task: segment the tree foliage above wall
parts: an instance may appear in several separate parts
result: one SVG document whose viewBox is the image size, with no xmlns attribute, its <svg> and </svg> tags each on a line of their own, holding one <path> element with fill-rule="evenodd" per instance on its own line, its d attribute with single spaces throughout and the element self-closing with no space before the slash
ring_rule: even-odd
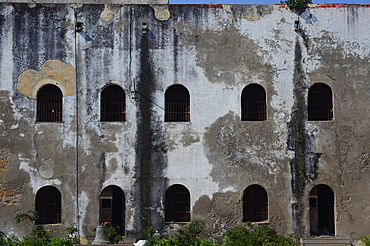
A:
<svg viewBox="0 0 370 246">
<path fill-rule="evenodd" d="M 312 3 L 312 0 L 287 0 L 285 1 L 281 0 L 280 3 L 286 5 L 289 9 L 293 10 L 297 10 L 301 8 L 306 4 Z"/>
</svg>

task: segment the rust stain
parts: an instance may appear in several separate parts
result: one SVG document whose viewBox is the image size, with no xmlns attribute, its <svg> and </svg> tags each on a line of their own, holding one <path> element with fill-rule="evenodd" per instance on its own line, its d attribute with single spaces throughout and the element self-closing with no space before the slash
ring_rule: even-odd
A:
<svg viewBox="0 0 370 246">
<path fill-rule="evenodd" d="M 0 174 L 2 174 L 5 169 L 5 161 L 1 159 L 0 160 Z"/>
<path fill-rule="evenodd" d="M 47 60 L 43 65 L 40 71 L 30 69 L 23 72 L 18 78 L 17 89 L 24 95 L 30 98 L 36 98 L 38 90 L 43 86 L 47 84 L 52 84 L 58 86 L 61 90 L 64 96 L 70 96 L 75 94 L 75 72 L 74 68 L 71 64 L 67 63 L 57 60 Z"/>
<path fill-rule="evenodd" d="M 6 170 L 6 162 L 4 159 L 0 159 L 0 207 L 4 205 L 8 206 L 21 204 L 22 195 L 15 189 L 11 189 L 7 187 L 6 186 L 6 182 L 4 182 L 5 180 L 4 173 Z"/>
<path fill-rule="evenodd" d="M 85 238 L 81 236 L 78 237 L 80 237 L 79 240 L 80 238 L 80 243 L 83 245 L 87 245 L 88 244 L 88 240 Z"/>
</svg>

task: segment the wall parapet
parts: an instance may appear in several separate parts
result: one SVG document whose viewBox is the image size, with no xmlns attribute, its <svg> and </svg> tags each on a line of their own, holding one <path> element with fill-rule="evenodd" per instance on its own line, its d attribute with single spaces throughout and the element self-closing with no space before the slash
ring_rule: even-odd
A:
<svg viewBox="0 0 370 246">
<path fill-rule="evenodd" d="M 110 1 L 102 0 L 80 0 L 76 1 L 72 0 L 13 0 L 12 3 L 25 3 L 34 4 L 38 3 L 43 4 L 43 3 L 48 4 L 46 3 L 59 4 L 168 4 L 170 0 L 108 0 Z M 10 2 L 5 0 L 4 0 L 0 0 L 0 2 Z"/>
</svg>

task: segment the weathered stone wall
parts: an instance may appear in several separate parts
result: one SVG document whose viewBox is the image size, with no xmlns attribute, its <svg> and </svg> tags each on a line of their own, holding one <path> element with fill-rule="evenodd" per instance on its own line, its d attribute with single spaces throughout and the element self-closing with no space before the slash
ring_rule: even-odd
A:
<svg viewBox="0 0 370 246">
<path fill-rule="evenodd" d="M 57 231 L 76 222 L 83 237 L 92 239 L 98 221 L 100 192 L 109 185 L 119 186 L 126 196 L 126 230 L 129 237 L 140 237 L 143 230 L 150 225 L 164 230 L 164 193 L 172 184 L 183 184 L 191 193 L 191 219 L 202 218 L 213 224 L 208 231 L 215 237 L 220 236 L 227 228 L 242 224 L 242 194 L 249 185 L 258 184 L 266 189 L 269 201 L 269 223 L 282 234 L 293 232 L 303 236 L 309 235 L 308 194 L 314 185 L 325 184 L 331 187 L 335 195 L 335 229 L 337 236 L 350 239 L 369 234 L 369 179 L 368 156 L 370 151 L 367 127 L 370 122 L 368 104 L 370 100 L 369 65 L 370 46 L 368 36 L 370 7 L 362 5 L 312 5 L 299 16 L 280 5 L 90 5 L 5 3 L 0 5 L 0 135 L 0 230 L 21 237 L 30 229 L 14 222 L 14 215 L 34 208 L 36 192 L 43 186 L 54 185 L 62 194 L 62 225 L 48 225 Z M 36 123 L 36 97 L 38 89 L 45 84 L 54 84 L 61 88 L 63 95 L 63 123 Z M 319 81 L 333 88 L 334 121 L 307 122 L 307 95 L 309 87 Z M 172 84 L 182 84 L 190 91 L 191 122 L 164 122 L 164 92 Z M 263 86 L 267 96 L 267 120 L 261 122 L 241 121 L 241 93 L 244 87 L 252 82 Z M 126 122 L 100 122 L 100 93 L 109 83 L 122 86 L 126 94 Z M 84 22 L 82 32 L 75 32 L 75 21 Z M 137 99 L 132 99 L 135 87 Z"/>
</svg>

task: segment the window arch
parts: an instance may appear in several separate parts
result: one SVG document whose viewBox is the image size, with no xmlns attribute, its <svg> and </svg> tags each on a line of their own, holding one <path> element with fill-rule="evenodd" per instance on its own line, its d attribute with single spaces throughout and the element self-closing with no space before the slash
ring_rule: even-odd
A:
<svg viewBox="0 0 370 246">
<path fill-rule="evenodd" d="M 331 89 L 328 85 L 321 83 L 313 85 L 309 90 L 308 95 L 308 120 L 311 121 L 328 121 L 333 120 L 333 112 L 332 91 Z"/>
<path fill-rule="evenodd" d="M 180 85 L 174 85 L 170 87 L 169 87 L 165 93 L 165 121 L 168 122 L 189 122 L 190 120 L 190 96 L 188 91 L 184 86 Z"/>
<path fill-rule="evenodd" d="M 39 220 L 35 224 L 54 224 L 61 223 L 61 195 L 60 191 L 56 188 L 52 186 L 47 186 L 39 189 L 36 194 L 35 210 L 39 213 Z"/>
<path fill-rule="evenodd" d="M 244 121 L 265 121 L 267 117 L 266 106 L 266 94 L 264 89 L 262 86 L 255 84 L 250 84 L 243 89 L 241 97 L 241 120 Z"/>
<path fill-rule="evenodd" d="M 126 121 L 126 112 L 125 93 L 123 89 L 119 86 L 115 85 L 110 85 L 103 89 L 101 93 L 101 121 Z"/>
<path fill-rule="evenodd" d="M 165 194 L 165 222 L 190 222 L 191 218 L 190 213 L 190 194 L 187 188 L 183 185 L 175 184 L 168 188 Z"/>
<path fill-rule="evenodd" d="M 335 224 L 334 207 L 335 207 L 334 200 L 334 193 L 330 187 L 326 185 L 321 184 L 312 188 L 309 194 L 309 200 L 310 222 L 310 230 L 312 234 L 319 235 L 335 235 L 335 227 L 334 222 Z"/>
<path fill-rule="evenodd" d="M 42 122 L 62 122 L 62 98 L 63 96 L 61 90 L 57 86 L 53 85 L 45 85 L 38 91 L 37 96 L 37 113 L 36 117 L 37 121 Z"/>
<path fill-rule="evenodd" d="M 251 185 L 244 190 L 243 197 L 243 222 L 251 221 L 252 222 L 256 222 L 268 220 L 268 198 L 266 190 L 261 186 L 259 185 Z"/>
<path fill-rule="evenodd" d="M 113 226 L 114 226 L 121 235 L 125 235 L 125 212 L 126 208 L 125 201 L 125 195 L 121 188 L 117 186 L 114 185 L 106 187 L 101 193 L 100 196 L 100 214 L 99 223 L 109 222 Z"/>
</svg>

